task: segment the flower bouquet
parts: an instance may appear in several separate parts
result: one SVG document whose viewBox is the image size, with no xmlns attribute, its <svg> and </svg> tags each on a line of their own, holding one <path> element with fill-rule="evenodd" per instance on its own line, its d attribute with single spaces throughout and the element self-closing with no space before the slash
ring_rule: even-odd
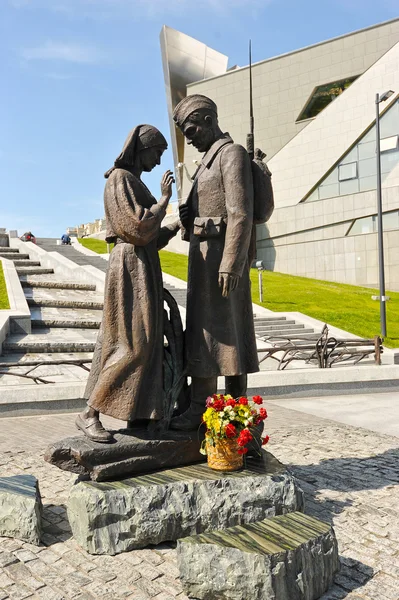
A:
<svg viewBox="0 0 399 600">
<path fill-rule="evenodd" d="M 251 400 L 245 397 L 234 399 L 231 395 L 215 394 L 211 397 L 207 397 L 206 410 L 203 416 L 203 422 L 207 428 L 200 452 L 208 457 L 208 464 L 212 469 L 224 471 L 232 471 L 240 469 L 243 465 L 243 457 L 248 451 L 247 444 L 254 439 L 250 429 L 267 419 L 267 410 L 261 406 L 264 400 L 259 396 L 254 396 Z M 269 441 L 269 436 L 262 438 L 262 446 Z"/>
</svg>

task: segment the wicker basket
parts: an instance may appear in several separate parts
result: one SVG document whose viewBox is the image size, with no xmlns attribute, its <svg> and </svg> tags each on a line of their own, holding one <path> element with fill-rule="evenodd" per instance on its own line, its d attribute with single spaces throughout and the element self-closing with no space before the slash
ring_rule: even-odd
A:
<svg viewBox="0 0 399 600">
<path fill-rule="evenodd" d="M 208 465 L 211 469 L 221 471 L 235 471 L 241 469 L 243 466 L 243 455 L 238 454 L 239 447 L 236 438 L 230 439 L 214 439 L 214 446 L 209 442 L 210 434 L 206 433 L 206 443 L 207 459 Z"/>
</svg>

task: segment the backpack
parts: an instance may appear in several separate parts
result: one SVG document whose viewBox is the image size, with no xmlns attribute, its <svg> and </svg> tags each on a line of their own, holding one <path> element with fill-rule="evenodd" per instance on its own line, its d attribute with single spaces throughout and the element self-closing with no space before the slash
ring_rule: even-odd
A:
<svg viewBox="0 0 399 600">
<path fill-rule="evenodd" d="M 254 207 L 253 220 L 254 224 L 263 224 L 269 220 L 274 210 L 274 199 L 271 178 L 272 175 L 267 165 L 263 160 L 267 155 L 261 150 L 257 148 L 254 153 L 254 157 L 251 162 L 254 193 Z"/>
</svg>

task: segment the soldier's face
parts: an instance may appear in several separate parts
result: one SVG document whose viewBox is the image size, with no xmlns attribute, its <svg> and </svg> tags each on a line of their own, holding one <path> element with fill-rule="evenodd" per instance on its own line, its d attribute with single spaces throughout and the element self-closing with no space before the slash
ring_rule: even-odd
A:
<svg viewBox="0 0 399 600">
<path fill-rule="evenodd" d="M 213 128 L 204 122 L 200 122 L 189 117 L 183 126 L 183 133 L 186 138 L 189 145 L 193 145 L 199 152 L 206 152 L 212 144 L 214 140 L 214 135 Z"/>
</svg>

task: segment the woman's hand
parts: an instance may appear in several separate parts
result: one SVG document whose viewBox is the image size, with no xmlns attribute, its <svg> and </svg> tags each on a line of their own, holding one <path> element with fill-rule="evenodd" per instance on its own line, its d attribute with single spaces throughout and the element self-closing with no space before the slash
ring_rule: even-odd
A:
<svg viewBox="0 0 399 600">
<path fill-rule="evenodd" d="M 168 203 L 172 195 L 172 184 L 175 183 L 175 178 L 174 180 L 173 173 L 169 170 L 167 171 L 166 171 L 161 180 L 161 192 L 162 196 L 161 201 L 166 204 Z"/>
</svg>

